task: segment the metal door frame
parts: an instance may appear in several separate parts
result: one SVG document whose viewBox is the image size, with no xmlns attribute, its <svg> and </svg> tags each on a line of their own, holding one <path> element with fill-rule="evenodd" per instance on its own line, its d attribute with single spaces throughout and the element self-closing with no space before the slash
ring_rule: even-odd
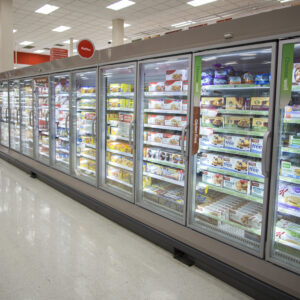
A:
<svg viewBox="0 0 300 300">
<path fill-rule="evenodd" d="M 136 195 L 136 199 L 141 199 L 143 198 L 142 194 L 143 192 L 141 188 L 142 186 L 143 171 L 142 169 L 144 141 L 143 136 L 144 113 L 143 108 L 145 102 L 140 99 L 144 99 L 144 77 L 142 73 L 142 66 L 146 64 L 171 61 L 177 59 L 187 59 L 189 82 L 187 97 L 188 102 L 187 113 L 187 133 L 185 134 L 186 140 L 186 144 L 184 152 L 185 163 L 184 196 L 184 204 L 182 217 L 174 215 L 156 207 L 151 205 L 144 204 L 143 201 L 135 201 L 136 205 L 176 222 L 186 227 L 187 215 L 188 184 L 189 164 L 188 156 L 190 129 L 190 125 L 189 121 L 191 116 L 190 113 L 191 100 L 192 74 L 192 53 L 190 52 L 185 54 L 161 56 L 151 58 L 138 61 L 138 83 L 137 88 L 138 98 L 137 109 L 138 113 L 136 117 L 137 128 L 136 133 L 137 146 L 136 147 L 137 151 L 136 160 L 137 169 L 135 173 Z"/>
<path fill-rule="evenodd" d="M 270 47 L 271 49 L 271 64 L 270 71 L 271 77 L 269 98 L 271 99 L 269 109 L 269 114 L 268 129 L 263 138 L 265 140 L 269 133 L 269 138 L 266 144 L 269 159 L 266 162 L 268 174 L 265 178 L 265 186 L 262 206 L 263 212 L 262 228 L 259 252 L 253 251 L 248 247 L 242 247 L 244 245 L 233 240 L 228 241 L 227 237 L 223 237 L 219 234 L 214 234 L 203 229 L 199 226 L 194 225 L 192 222 L 192 210 L 194 203 L 195 196 L 196 176 L 194 176 L 196 173 L 195 167 L 197 155 L 192 155 L 192 146 L 190 143 L 189 156 L 190 162 L 189 179 L 190 177 L 188 190 L 190 190 L 188 202 L 188 216 L 187 227 L 208 235 L 220 241 L 250 253 L 256 256 L 263 258 L 265 245 L 266 232 L 267 214 L 269 194 L 271 156 L 271 148 L 273 128 L 273 124 L 274 120 L 273 116 L 275 101 L 275 84 L 276 70 L 277 48 L 277 43 L 276 41 L 270 42 L 258 44 L 244 45 L 222 49 L 210 50 L 197 52 L 193 54 L 193 77 L 194 75 L 194 62 L 196 56 L 231 53 L 246 50 L 251 50 Z M 190 127 L 193 123 L 193 114 L 191 114 Z M 262 152 L 261 162 L 263 166 L 263 161 L 265 157 Z M 192 130 L 190 130 L 190 141 L 192 141 Z M 192 99 L 194 99 L 194 89 L 192 92 Z M 192 112 L 194 107 L 194 103 L 192 103 Z M 193 87 L 194 85 L 194 77 L 193 80 Z"/>
<path fill-rule="evenodd" d="M 9 149 L 10 137 L 10 130 L 9 125 L 10 121 L 9 114 L 9 80 L 8 78 L 0 81 L 3 82 L 1 83 L 6 82 L 7 84 L 7 106 L 8 118 L 7 122 L 8 138 L 8 145 L 5 145 L 1 143 L 2 130 L 3 128 L 2 129 L 2 125 L 1 123 L 0 130 L 0 134 L 1 132 L 0 139 L 0 145 L 4 147 Z M 2 103 L 2 108 L 3 110 L 3 101 Z M 3 111 L 2 110 L 2 115 L 3 115 Z M 0 122 L 3 123 L 5 122 Z M 2 116 L 1 117 L 2 119 Z"/>
<path fill-rule="evenodd" d="M 138 68 L 137 61 L 133 61 L 129 62 L 116 64 L 104 65 L 99 67 L 99 82 L 98 80 L 99 91 L 98 95 L 99 103 L 97 114 L 98 114 L 99 124 L 99 129 L 97 135 L 98 137 L 97 152 L 99 152 L 99 163 L 97 166 L 99 170 L 97 187 L 117 196 L 130 202 L 135 203 L 135 197 L 136 183 L 134 174 L 136 173 L 136 169 L 137 167 L 135 163 L 136 149 L 136 128 L 137 120 L 136 122 L 137 114 L 137 66 Z M 134 123 L 133 146 L 133 176 L 132 193 L 112 188 L 105 183 L 106 163 L 105 165 L 106 157 L 106 110 L 107 104 L 105 92 L 105 87 L 103 84 L 103 71 L 111 69 L 125 68 L 127 67 L 133 67 L 135 72 L 134 77 Z"/>
<path fill-rule="evenodd" d="M 284 45 L 289 44 L 295 44 L 300 43 L 300 38 L 296 38 L 294 39 L 290 39 L 279 41 L 278 63 L 278 67 L 276 89 L 276 104 L 274 124 L 274 130 L 273 149 L 271 154 L 272 158 L 271 172 L 272 172 L 270 187 L 270 202 L 268 212 L 268 229 L 266 239 L 266 245 L 265 256 L 266 260 L 276 264 L 289 270 L 299 273 L 299 269 L 292 267 L 294 266 L 287 265 L 283 263 L 278 259 L 272 255 L 273 243 L 273 239 L 275 220 L 277 212 L 277 190 L 276 190 L 278 181 L 279 169 L 279 163 L 278 159 L 279 157 L 280 133 L 281 135 L 280 128 L 281 123 L 280 112 L 280 102 L 281 82 L 282 60 L 282 50 Z"/>
</svg>

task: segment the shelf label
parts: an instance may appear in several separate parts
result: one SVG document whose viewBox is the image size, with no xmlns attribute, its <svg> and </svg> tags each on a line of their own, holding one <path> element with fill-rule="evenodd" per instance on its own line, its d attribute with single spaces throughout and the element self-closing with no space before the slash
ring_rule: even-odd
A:
<svg viewBox="0 0 300 300">
<path fill-rule="evenodd" d="M 292 81 L 293 70 L 294 52 L 294 44 L 284 44 L 282 50 L 282 54 L 281 75 L 280 96 L 280 107 L 283 108 L 287 105 L 288 105 L 291 99 Z"/>
<path fill-rule="evenodd" d="M 195 57 L 194 70 L 194 96 L 193 123 L 193 139 L 192 154 L 195 155 L 197 154 L 199 149 L 200 127 L 200 113 L 201 115 L 200 108 L 201 84 L 201 74 L 202 62 L 202 58 L 201 56 L 197 56 Z"/>
</svg>

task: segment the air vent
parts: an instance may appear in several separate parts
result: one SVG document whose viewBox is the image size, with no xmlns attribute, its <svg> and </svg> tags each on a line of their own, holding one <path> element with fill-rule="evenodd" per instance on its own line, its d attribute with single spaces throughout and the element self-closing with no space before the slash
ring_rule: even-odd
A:
<svg viewBox="0 0 300 300">
<path fill-rule="evenodd" d="M 62 44 L 61 44 L 58 43 L 54 45 L 57 46 L 62 47 L 66 45 Z"/>
<path fill-rule="evenodd" d="M 31 49 L 35 47 L 36 46 L 28 45 L 23 47 L 25 49 Z"/>
</svg>

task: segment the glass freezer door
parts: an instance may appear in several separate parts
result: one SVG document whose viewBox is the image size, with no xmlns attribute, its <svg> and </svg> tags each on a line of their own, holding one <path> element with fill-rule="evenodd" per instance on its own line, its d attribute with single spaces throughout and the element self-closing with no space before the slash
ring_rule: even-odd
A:
<svg viewBox="0 0 300 300">
<path fill-rule="evenodd" d="M 180 223 L 185 222 L 185 202 L 186 194 L 185 183 L 187 167 L 185 156 L 186 137 L 188 120 L 190 69 L 190 57 L 185 56 L 183 57 L 175 57 L 167 59 L 154 60 L 140 64 L 140 69 L 139 104 L 141 104 L 141 113 L 139 121 L 139 156 L 139 189 L 137 199 L 138 204 L 148 209 Z"/>
<path fill-rule="evenodd" d="M 20 111 L 19 90 L 19 80 L 12 80 L 14 81 L 9 81 L 9 100 L 10 122 L 10 148 L 17 151 L 20 151 Z"/>
<path fill-rule="evenodd" d="M 190 183 L 189 216 L 189 226 L 237 247 L 259 256 L 263 256 L 263 251 L 265 220 L 264 216 L 268 197 L 268 173 L 266 167 L 270 159 L 269 139 L 272 128 L 273 86 L 275 49 L 273 44 L 262 46 L 245 47 L 234 50 L 224 50 L 208 52 L 194 56 L 194 127 L 198 119 L 200 125 L 199 136 L 194 128 L 192 140 L 194 141 L 191 158 L 192 171 Z"/>
<path fill-rule="evenodd" d="M 135 136 L 134 131 L 135 87 L 136 69 L 135 64 L 113 67 L 107 67 L 100 70 L 101 74 L 101 100 L 106 111 L 101 112 L 102 118 L 102 144 L 104 147 L 101 152 L 103 153 L 101 160 L 101 170 L 100 178 L 102 187 L 130 201 L 133 201 L 134 181 L 134 152 Z"/>
<path fill-rule="evenodd" d="M 34 124 L 35 128 L 35 143 L 37 159 L 45 164 L 49 165 L 50 161 L 49 150 L 49 145 L 50 122 L 49 124 L 50 117 L 49 94 L 49 77 L 40 77 L 38 78 L 34 78 L 34 94 L 35 120 Z"/>
<path fill-rule="evenodd" d="M 271 189 L 274 193 L 271 195 L 270 216 L 270 228 L 269 242 L 270 248 L 268 253 L 273 261 L 300 274 L 300 41 L 294 44 L 290 41 L 281 44 L 281 55 L 280 59 L 281 63 L 280 82 L 280 92 L 278 96 L 276 115 L 276 127 L 274 145 L 273 167 L 272 174 L 274 174 L 272 181 Z"/>
<path fill-rule="evenodd" d="M 21 152 L 28 156 L 33 157 L 33 151 L 34 147 L 33 140 L 33 85 L 32 87 L 33 82 L 32 79 L 26 79 L 20 81 L 20 92 L 21 114 Z"/>
<path fill-rule="evenodd" d="M 97 132 L 96 127 L 96 117 L 97 95 L 96 91 L 97 79 L 97 74 L 96 70 L 88 70 L 86 71 L 78 72 L 73 74 L 74 83 L 72 86 L 72 99 L 73 103 L 72 107 L 76 109 L 74 113 L 75 115 L 73 127 L 73 131 L 76 135 L 76 138 L 72 139 L 74 144 L 75 154 L 73 157 L 75 160 L 73 174 L 82 180 L 96 186 L 96 136 Z"/>
<path fill-rule="evenodd" d="M 4 81 L 0 82 L 0 141 L 1 145 L 8 147 L 9 147 L 9 116 L 8 95 L 8 83 L 7 81 Z"/>
<path fill-rule="evenodd" d="M 55 151 L 53 152 L 54 160 L 54 166 L 60 170 L 69 173 L 70 142 L 70 129 L 69 125 L 70 117 L 70 112 L 69 108 L 70 102 L 70 78 L 69 74 L 61 74 L 57 75 L 51 76 L 51 85 L 53 109 L 53 117 L 52 121 L 53 127 L 52 135 L 51 137 Z"/>
</svg>

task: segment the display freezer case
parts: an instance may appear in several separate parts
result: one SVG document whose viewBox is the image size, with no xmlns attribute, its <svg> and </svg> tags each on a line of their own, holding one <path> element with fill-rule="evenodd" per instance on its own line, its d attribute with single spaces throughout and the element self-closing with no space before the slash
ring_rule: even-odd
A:
<svg viewBox="0 0 300 300">
<path fill-rule="evenodd" d="M 137 175 L 137 204 L 180 223 L 185 223 L 185 201 L 187 193 L 186 187 L 187 177 L 187 163 L 186 156 L 187 134 L 189 109 L 190 63 L 191 61 L 190 56 L 180 56 L 164 59 L 160 59 L 143 62 L 139 64 L 139 77 L 140 75 L 138 97 L 139 101 L 138 106 L 139 116 L 138 123 L 138 160 L 139 164 Z"/>
<path fill-rule="evenodd" d="M 36 159 L 48 165 L 50 164 L 50 145 L 49 141 L 50 129 L 50 109 L 49 86 L 49 79 L 46 75 L 45 77 L 34 78 L 33 83 L 34 81 L 34 114 L 35 120 L 34 124 L 35 132 L 35 145 Z"/>
<path fill-rule="evenodd" d="M 0 141 L 1 145 L 8 147 L 9 147 L 9 111 L 8 90 L 8 82 L 6 81 L 1 81 L 0 84 Z"/>
<path fill-rule="evenodd" d="M 33 116 L 34 109 L 33 104 L 33 79 L 24 79 L 20 81 L 20 88 L 21 122 L 21 153 L 22 153 L 28 156 L 33 157 L 34 149 L 34 132 L 33 127 L 34 129 L 33 121 L 34 117 Z"/>
<path fill-rule="evenodd" d="M 277 108 L 276 112 L 274 150 L 272 176 L 270 214 L 268 249 L 268 259 L 273 261 L 298 273 L 300 265 L 300 40 L 294 41 L 289 41 L 281 43 L 280 48 L 279 61 L 280 67 L 278 79 Z"/>
<path fill-rule="evenodd" d="M 246 250 L 256 255 L 263 256 L 267 202 L 268 196 L 270 153 L 270 134 L 272 129 L 274 73 L 276 52 L 273 44 L 255 46 L 216 51 L 212 51 L 196 54 L 194 58 L 193 132 L 190 156 L 191 170 L 189 208 L 189 226 L 225 242 Z"/>
<path fill-rule="evenodd" d="M 52 124 L 52 127 L 50 131 L 51 135 L 50 144 L 53 150 L 50 154 L 53 156 L 49 159 L 53 162 L 54 167 L 66 173 L 70 173 L 70 169 L 69 165 L 70 161 L 70 100 L 71 93 L 70 82 L 70 74 L 68 73 L 66 74 L 59 74 L 51 76 L 51 111 L 53 112 L 50 120 L 50 128 Z"/>
<path fill-rule="evenodd" d="M 136 63 L 100 68 L 101 103 L 105 110 L 99 113 L 102 117 L 102 145 L 100 151 L 101 155 L 100 184 L 102 187 L 121 197 L 133 202 L 134 198 L 135 143 L 135 109 L 136 99 L 135 95 L 136 83 Z"/>
<path fill-rule="evenodd" d="M 97 137 L 96 118 L 97 96 L 97 73 L 96 69 L 77 72 L 72 74 L 72 109 L 76 109 L 72 114 L 76 117 L 72 118 L 73 126 L 73 134 L 77 136 L 72 139 L 74 152 L 72 156 L 74 161 L 72 173 L 80 179 L 93 185 L 96 185 L 96 174 L 97 156 L 96 151 Z"/>
<path fill-rule="evenodd" d="M 17 151 L 20 151 L 20 101 L 19 80 L 11 80 L 13 81 L 9 81 L 9 104 L 10 128 L 10 148 Z"/>
</svg>

